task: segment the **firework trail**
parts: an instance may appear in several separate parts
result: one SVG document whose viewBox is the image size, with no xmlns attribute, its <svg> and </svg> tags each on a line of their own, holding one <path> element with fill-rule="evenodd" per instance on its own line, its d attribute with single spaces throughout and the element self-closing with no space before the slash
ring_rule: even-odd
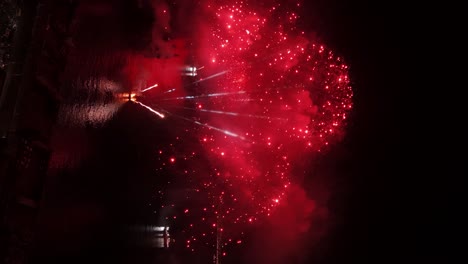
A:
<svg viewBox="0 0 468 264">
<path fill-rule="evenodd" d="M 183 126 L 186 132 L 198 137 L 206 156 L 212 164 L 213 170 L 207 173 L 209 180 L 197 181 L 199 173 L 187 173 L 203 192 L 211 203 L 202 209 L 183 209 L 182 216 L 187 217 L 201 216 L 197 227 L 187 226 L 187 248 L 193 250 L 213 241 L 212 236 L 220 230 L 215 219 L 223 219 L 223 236 L 227 242 L 235 242 L 240 227 L 253 224 L 271 215 L 287 196 L 294 177 L 292 171 L 294 161 L 311 152 L 320 151 L 343 137 L 347 116 L 352 107 L 352 91 L 348 74 L 348 66 L 323 45 L 311 42 L 297 26 L 301 6 L 300 1 L 292 7 L 279 1 L 205 1 L 201 1 L 197 9 L 201 14 L 194 29 L 200 36 L 190 40 L 198 64 L 204 65 L 204 75 L 198 81 L 187 80 L 188 84 L 184 86 L 182 81 L 168 81 L 163 73 L 148 77 L 150 83 L 167 83 L 163 85 L 154 85 L 142 90 L 142 95 L 137 103 L 162 118 L 166 116 L 148 106 L 157 103 L 161 111 L 187 124 Z M 183 68 L 179 59 L 173 69 Z M 182 157 L 189 159 L 193 152 L 189 152 Z M 164 88 L 164 92 L 153 88 L 157 87 Z M 182 79 L 180 71 L 175 78 Z M 151 64 L 153 68 L 162 61 Z M 172 61 L 168 58 L 164 63 Z"/>
</svg>

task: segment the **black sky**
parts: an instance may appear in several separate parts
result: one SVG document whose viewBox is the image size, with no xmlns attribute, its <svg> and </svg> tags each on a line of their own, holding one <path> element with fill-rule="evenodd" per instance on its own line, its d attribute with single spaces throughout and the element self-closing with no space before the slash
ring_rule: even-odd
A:
<svg viewBox="0 0 468 264">
<path fill-rule="evenodd" d="M 354 111 L 348 133 L 343 145 L 347 155 L 331 155 L 332 164 L 338 167 L 340 186 L 345 186 L 331 198 L 329 208 L 339 221 L 329 235 L 317 245 L 312 247 L 309 259 L 310 263 L 386 263 L 397 258 L 401 264 L 406 262 L 396 257 L 402 256 L 410 236 L 401 230 L 407 220 L 399 202 L 400 191 L 393 188 L 402 171 L 401 128 L 399 118 L 402 111 L 401 106 L 400 49 L 402 42 L 400 23 L 401 15 L 401 6 L 396 2 L 388 2 L 357 0 L 315 0 L 306 2 L 306 12 L 311 14 L 307 20 L 311 29 L 317 32 L 318 37 L 344 58 L 350 66 L 350 74 L 355 95 L 354 100 Z"/>
</svg>

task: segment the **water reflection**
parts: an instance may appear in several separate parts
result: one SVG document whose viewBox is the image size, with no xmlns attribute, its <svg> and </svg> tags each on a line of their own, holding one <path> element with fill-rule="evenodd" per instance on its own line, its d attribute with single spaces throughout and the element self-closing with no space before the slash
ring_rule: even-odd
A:
<svg viewBox="0 0 468 264">
<path fill-rule="evenodd" d="M 135 88 L 130 85 L 122 72 L 128 55 L 133 48 L 128 43 L 128 39 L 142 39 L 131 35 L 136 31 L 127 32 L 121 24 L 134 18 L 129 18 L 123 1 L 104 1 L 108 11 L 103 15 L 100 11 L 95 13 L 97 5 L 90 1 L 82 1 L 78 7 L 73 32 L 74 49 L 68 56 L 65 71 L 60 89 L 60 107 L 50 144 L 53 150 L 49 165 L 49 177 L 46 184 L 37 237 L 36 263 L 95 263 L 100 256 L 102 263 L 113 262 L 126 262 L 120 259 L 125 253 L 128 242 L 125 230 L 138 219 L 146 221 L 146 201 L 150 195 L 153 177 L 148 169 L 152 147 L 145 147 L 143 141 L 148 139 L 147 126 L 138 118 L 141 114 L 139 107 L 128 102 L 128 95 Z M 133 259 L 127 263 L 135 263 Z"/>
<path fill-rule="evenodd" d="M 167 226 L 153 226 L 147 225 L 149 226 L 131 226 L 130 230 L 132 241 L 131 239 L 133 245 L 155 248 L 170 248 L 172 239 L 169 231 L 171 227 Z"/>
</svg>

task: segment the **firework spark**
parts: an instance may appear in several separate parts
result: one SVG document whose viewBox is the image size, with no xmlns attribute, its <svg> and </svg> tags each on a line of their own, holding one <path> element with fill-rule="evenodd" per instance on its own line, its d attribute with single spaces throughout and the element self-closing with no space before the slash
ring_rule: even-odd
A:
<svg viewBox="0 0 468 264">
<path fill-rule="evenodd" d="M 194 82 L 193 84 L 199 83 L 205 81 L 221 76 L 227 73 L 227 71 L 223 71 L 218 73 L 217 73 L 210 76 L 206 77 Z"/>
<path fill-rule="evenodd" d="M 161 118 L 165 118 L 164 114 L 161 113 L 146 105 L 140 102 L 136 101 L 135 102 L 148 110 L 153 113 L 157 115 Z"/>
<path fill-rule="evenodd" d="M 141 91 L 142 93 L 150 90 L 154 88 L 158 87 L 158 84 L 156 84 L 154 85 L 144 89 Z"/>
<path fill-rule="evenodd" d="M 199 218 L 195 227 L 191 222 L 187 227 L 187 248 L 193 251 L 198 246 L 202 247 L 213 242 L 212 236 L 222 230 L 226 243 L 237 240 L 236 234 L 240 233 L 236 226 L 252 225 L 270 215 L 286 196 L 293 180 L 292 170 L 295 160 L 312 151 L 320 151 L 328 145 L 341 139 L 344 134 L 344 127 L 347 116 L 352 107 L 352 92 L 348 75 L 348 66 L 323 45 L 311 42 L 297 26 L 299 4 L 292 8 L 277 1 L 266 1 L 262 4 L 255 1 L 208 1 L 200 4 L 199 32 L 205 32 L 206 36 L 192 40 L 197 63 L 204 65 L 203 74 L 197 73 L 200 79 L 184 87 L 171 88 L 165 92 L 156 92 L 143 98 L 148 105 L 156 103 L 165 113 L 194 126 L 184 126 L 185 130 L 198 138 L 212 167 L 211 171 L 204 173 L 204 177 L 194 170 L 184 170 L 183 175 L 192 178 L 198 196 L 204 195 L 211 204 L 195 208 L 181 208 L 180 215 L 188 219 Z M 166 116 L 140 102 L 136 102 L 162 118 Z M 194 157 L 193 151 L 182 155 L 186 161 Z M 183 95 L 167 95 L 185 89 Z M 144 92 L 157 86 L 152 86 L 141 91 Z M 173 101 L 183 102 L 183 107 Z M 188 89 L 195 84 L 197 89 Z"/>
</svg>

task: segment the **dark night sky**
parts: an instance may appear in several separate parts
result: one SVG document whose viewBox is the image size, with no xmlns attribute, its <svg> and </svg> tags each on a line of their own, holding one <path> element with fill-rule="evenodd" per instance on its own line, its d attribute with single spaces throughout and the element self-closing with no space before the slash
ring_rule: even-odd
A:
<svg viewBox="0 0 468 264">
<path fill-rule="evenodd" d="M 307 1 L 307 9 L 311 14 L 310 25 L 318 32 L 318 36 L 346 58 L 349 64 L 355 95 L 355 104 L 353 120 L 344 144 L 350 155 L 345 158 L 338 158 L 334 164 L 340 167 L 339 174 L 345 186 L 345 190 L 336 194 L 329 207 L 338 215 L 340 222 L 327 238 L 311 250 L 315 253 L 309 263 L 385 263 L 401 254 L 403 245 L 411 238 L 401 230 L 406 217 L 398 204 L 400 192 L 392 188 L 401 171 L 401 126 L 399 122 L 401 90 L 400 69 L 400 8 L 396 2 L 330 0 Z"/>
</svg>

